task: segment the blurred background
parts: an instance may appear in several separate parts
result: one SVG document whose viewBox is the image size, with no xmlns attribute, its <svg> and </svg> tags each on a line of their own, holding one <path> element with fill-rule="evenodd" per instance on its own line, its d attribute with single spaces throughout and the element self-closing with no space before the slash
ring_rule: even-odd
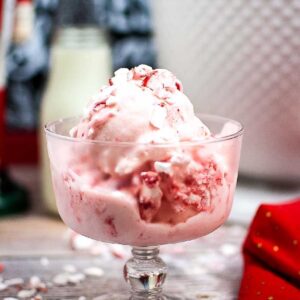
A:
<svg viewBox="0 0 300 300">
<path fill-rule="evenodd" d="M 0 0 L 0 31 L 1 35 L 0 56 L 0 159 L 0 219 L 7 220 L 8 216 L 20 213 L 29 216 L 33 214 L 57 216 L 55 202 L 52 190 L 43 134 L 43 125 L 47 122 L 60 118 L 79 114 L 90 95 L 97 91 L 118 68 L 147 64 L 153 67 L 166 68 L 173 72 L 183 83 L 185 93 L 189 96 L 197 112 L 212 113 L 237 119 L 244 124 L 246 132 L 244 140 L 239 181 L 232 213 L 229 222 L 248 224 L 260 202 L 275 202 L 291 199 L 300 195 L 300 0 L 283 1 L 277 0 L 264 1 L 220 0 L 216 1 L 202 0 L 37 0 Z"/>
</svg>

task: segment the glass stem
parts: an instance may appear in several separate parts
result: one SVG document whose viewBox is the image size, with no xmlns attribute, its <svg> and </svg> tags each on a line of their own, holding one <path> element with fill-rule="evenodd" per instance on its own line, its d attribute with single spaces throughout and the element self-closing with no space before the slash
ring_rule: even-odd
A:
<svg viewBox="0 0 300 300">
<path fill-rule="evenodd" d="M 127 261 L 124 267 L 124 277 L 127 282 L 131 285 L 131 290 L 132 300 L 144 299 L 162 299 L 161 293 L 162 291 L 162 286 L 165 280 L 167 272 L 167 267 L 160 257 L 158 257 L 159 251 L 159 247 L 133 247 L 132 252 L 133 257 Z"/>
</svg>

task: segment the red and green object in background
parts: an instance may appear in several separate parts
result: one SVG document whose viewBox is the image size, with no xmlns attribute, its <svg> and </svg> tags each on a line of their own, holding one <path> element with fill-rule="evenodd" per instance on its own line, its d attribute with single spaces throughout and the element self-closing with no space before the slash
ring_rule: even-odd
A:
<svg viewBox="0 0 300 300">
<path fill-rule="evenodd" d="M 0 87 L 0 169 L 3 163 L 4 155 L 4 105 L 5 93 L 5 89 L 4 87 Z M 1 14 L 1 10 L 0 12 Z"/>
<path fill-rule="evenodd" d="M 28 196 L 26 190 L 21 186 L 14 182 L 9 176 L 6 170 L 5 157 L 5 146 L 4 142 L 5 138 L 4 113 L 5 103 L 5 87 L 0 88 L 0 216 L 5 215 L 21 212 L 28 208 Z"/>
<path fill-rule="evenodd" d="M 4 66 L 6 46 L 5 39 L 1 38 L 5 35 L 1 35 L 0 54 L 0 64 L 1 69 L 0 76 L 1 76 L 0 81 L 0 216 L 19 212 L 24 211 L 28 206 L 28 199 L 26 190 L 22 187 L 13 181 L 9 176 L 7 172 L 7 163 L 6 159 L 7 155 L 11 151 L 19 151 L 25 147 L 14 149 L 16 148 L 7 148 L 6 141 L 6 132 L 4 116 L 6 99 L 5 78 L 5 71 Z M 0 0 L 0 31 L 9 30 L 9 26 L 4 21 L 3 14 L 11 11 L 3 9 L 6 1 Z"/>
<path fill-rule="evenodd" d="M 37 130 L 30 131 L 22 130 L 11 130 L 5 126 L 4 120 L 5 102 L 2 100 L 4 96 L 4 91 L 3 82 L 5 85 L 6 78 L 0 78 L 0 91 L 1 95 L 0 112 L 0 156 L 4 165 L 19 164 L 37 164 L 38 160 L 38 145 Z M 13 4 L 8 5 L 7 0 L 0 0 L 0 31 L 12 31 L 11 25 L 12 21 L 4 22 L 3 17 L 4 13 L 8 14 L 6 21 L 9 19 L 14 19 L 14 15 L 17 5 L 24 3 L 31 3 L 31 0 L 18 0 L 12 1 Z M 5 39 L 4 41 L 0 40 L 1 46 L 4 50 L 0 54 L 0 68 L 3 68 L 5 59 L 2 55 L 8 47 L 10 40 Z M 3 154 L 2 149 L 10 149 L 6 151 L 4 157 Z M 0 72 L 0 77 L 5 76 L 5 72 Z"/>
<path fill-rule="evenodd" d="M 257 299 L 272 300 L 300 300 L 300 198 L 296 200 L 279 205 L 261 205 L 250 227 L 248 235 L 243 246 L 244 264 L 244 273 L 241 284 L 239 300 L 253 300 Z"/>
<path fill-rule="evenodd" d="M 8 175 L 5 169 L 0 169 L 0 217 L 6 215 L 13 214 L 25 211 L 29 207 L 27 191 L 24 188 L 13 181 Z"/>
</svg>

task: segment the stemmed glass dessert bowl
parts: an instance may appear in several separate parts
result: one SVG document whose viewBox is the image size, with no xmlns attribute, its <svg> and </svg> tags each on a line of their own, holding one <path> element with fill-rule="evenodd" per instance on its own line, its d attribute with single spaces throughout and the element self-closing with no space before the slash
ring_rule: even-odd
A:
<svg viewBox="0 0 300 300">
<path fill-rule="evenodd" d="M 124 277 L 131 287 L 131 299 L 169 299 L 161 292 L 167 273 L 167 266 L 159 257 L 159 245 L 181 242 L 198 238 L 208 234 L 224 223 L 230 212 L 236 184 L 243 131 L 242 125 L 236 121 L 212 115 L 200 115 L 199 117 L 212 133 L 210 138 L 192 141 L 183 141 L 171 143 L 145 143 L 91 140 L 70 137 L 69 132 L 78 122 L 79 118 L 62 119 L 48 124 L 45 127 L 54 190 L 59 213 L 64 222 L 73 230 L 83 235 L 96 240 L 111 243 L 117 243 L 132 246 L 132 258 L 128 260 L 124 267 Z M 105 299 L 112 299 L 108 294 Z"/>
</svg>

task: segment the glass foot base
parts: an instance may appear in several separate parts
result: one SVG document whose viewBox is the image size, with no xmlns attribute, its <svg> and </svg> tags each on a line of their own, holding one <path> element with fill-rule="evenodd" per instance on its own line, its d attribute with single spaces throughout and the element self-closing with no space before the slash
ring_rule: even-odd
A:
<svg viewBox="0 0 300 300">
<path fill-rule="evenodd" d="M 166 278 L 167 272 L 167 266 L 159 256 L 159 247 L 134 247 L 132 250 L 133 257 L 128 260 L 123 269 L 125 281 L 131 286 L 130 292 L 120 293 L 119 292 L 110 294 L 100 295 L 92 299 L 94 300 L 193 300 L 195 299 L 175 294 L 171 295 L 165 294 L 162 288 Z"/>
<path fill-rule="evenodd" d="M 162 287 L 164 283 L 167 273 L 167 267 L 165 263 L 158 257 L 159 251 L 158 247 L 134 247 L 132 250 L 133 257 L 128 260 L 124 267 L 124 278 L 126 282 L 130 284 L 131 288 L 131 298 L 129 298 L 133 300 L 146 299 L 158 299 L 165 300 L 162 296 Z"/>
</svg>

